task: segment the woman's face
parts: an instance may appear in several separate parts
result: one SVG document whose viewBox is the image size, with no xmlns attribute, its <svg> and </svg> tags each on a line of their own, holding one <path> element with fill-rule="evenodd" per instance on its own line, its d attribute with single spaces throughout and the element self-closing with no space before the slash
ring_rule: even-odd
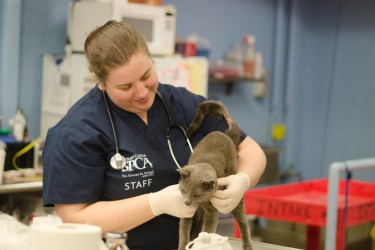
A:
<svg viewBox="0 0 375 250">
<path fill-rule="evenodd" d="M 151 58 L 143 53 L 137 53 L 130 59 L 128 63 L 120 67 L 109 70 L 108 78 L 105 84 L 102 83 L 98 86 L 103 90 L 105 90 L 112 101 L 119 107 L 129 112 L 136 113 L 139 117 L 147 119 L 147 112 L 153 104 L 158 86 L 158 79 L 155 67 Z"/>
</svg>

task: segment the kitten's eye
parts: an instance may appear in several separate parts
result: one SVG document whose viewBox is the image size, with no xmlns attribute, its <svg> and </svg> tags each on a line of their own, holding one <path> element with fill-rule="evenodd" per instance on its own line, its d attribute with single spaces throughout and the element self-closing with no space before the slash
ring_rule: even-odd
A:
<svg viewBox="0 0 375 250">
<path fill-rule="evenodd" d="M 202 196 L 198 194 L 194 194 L 194 197 L 198 198 Z"/>
</svg>

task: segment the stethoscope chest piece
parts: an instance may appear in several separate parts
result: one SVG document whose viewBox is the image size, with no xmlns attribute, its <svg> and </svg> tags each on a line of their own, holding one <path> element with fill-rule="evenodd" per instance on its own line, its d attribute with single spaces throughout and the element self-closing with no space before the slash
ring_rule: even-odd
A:
<svg viewBox="0 0 375 250">
<path fill-rule="evenodd" d="M 124 156 L 123 157 L 120 153 L 116 153 L 110 160 L 110 165 L 116 170 L 120 170 L 124 168 L 126 164 L 126 160 Z"/>
</svg>

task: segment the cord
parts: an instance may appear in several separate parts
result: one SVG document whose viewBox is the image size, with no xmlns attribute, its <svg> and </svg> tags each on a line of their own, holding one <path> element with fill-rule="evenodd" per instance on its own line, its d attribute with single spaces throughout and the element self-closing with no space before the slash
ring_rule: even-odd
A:
<svg viewBox="0 0 375 250">
<path fill-rule="evenodd" d="M 19 151 L 12 157 L 12 165 L 15 170 L 20 170 L 20 168 L 17 164 L 16 161 L 19 157 L 23 155 L 33 148 L 35 145 L 40 139 L 41 138 L 37 138 L 32 141 Z"/>
</svg>

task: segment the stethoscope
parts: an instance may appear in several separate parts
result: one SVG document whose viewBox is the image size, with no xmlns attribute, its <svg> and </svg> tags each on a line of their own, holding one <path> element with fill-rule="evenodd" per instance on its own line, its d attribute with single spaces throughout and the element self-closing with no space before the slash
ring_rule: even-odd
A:
<svg viewBox="0 0 375 250">
<path fill-rule="evenodd" d="M 122 170 L 126 165 L 126 158 L 119 153 L 119 145 L 115 128 L 112 116 L 104 90 L 102 90 L 103 98 L 105 102 L 106 107 L 110 122 L 114 139 L 116 153 L 111 157 L 110 162 L 111 167 L 116 170 Z M 170 112 L 161 94 L 157 91 L 156 93 L 161 101 L 163 106 L 167 113 L 169 121 L 169 125 L 166 129 L 166 137 L 170 153 L 177 167 L 181 168 L 176 158 L 171 144 L 170 137 L 170 133 L 169 133 L 172 128 L 176 128 L 180 130 L 184 136 L 192 154 L 193 149 L 189 139 L 185 131 L 182 126 L 175 124 L 173 120 Z"/>
</svg>

